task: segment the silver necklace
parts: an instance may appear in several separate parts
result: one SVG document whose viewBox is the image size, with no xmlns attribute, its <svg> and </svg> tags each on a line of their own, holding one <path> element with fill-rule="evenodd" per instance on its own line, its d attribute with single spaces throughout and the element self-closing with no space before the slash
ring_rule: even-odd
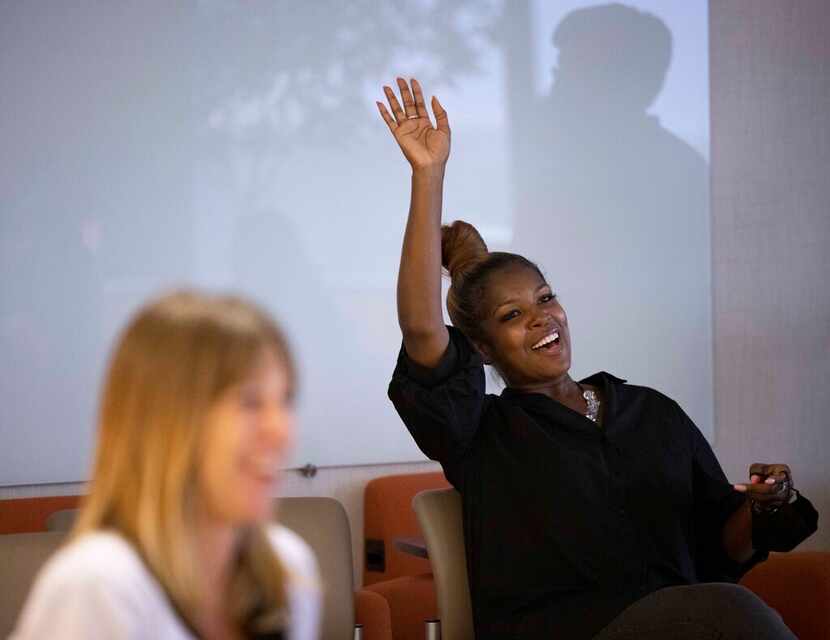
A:
<svg viewBox="0 0 830 640">
<path fill-rule="evenodd" d="M 578 387 L 582 392 L 582 396 L 585 400 L 587 405 L 587 412 L 584 416 L 597 424 L 600 406 L 600 402 L 594 390 L 584 388 L 581 384 L 577 382 Z"/>
</svg>

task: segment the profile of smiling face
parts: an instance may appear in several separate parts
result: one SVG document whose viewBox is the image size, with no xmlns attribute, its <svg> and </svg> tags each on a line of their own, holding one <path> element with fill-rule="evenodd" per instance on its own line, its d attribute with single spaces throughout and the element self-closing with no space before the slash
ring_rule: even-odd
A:
<svg viewBox="0 0 830 640">
<path fill-rule="evenodd" d="M 567 375 L 571 364 L 570 338 L 567 317 L 554 292 L 537 269 L 515 262 L 489 274 L 483 288 L 481 332 L 475 343 L 487 362 L 491 363 L 501 374 L 508 386 L 515 388 L 531 388 L 558 380 Z"/>
<path fill-rule="evenodd" d="M 248 376 L 225 391 L 212 407 L 207 417 L 205 435 L 199 466 L 199 486 L 208 517 L 215 521 L 238 526 L 264 522 L 272 515 L 272 499 L 279 468 L 292 441 L 294 416 L 290 390 L 290 378 L 285 366 L 272 348 L 264 348 Z"/>
</svg>

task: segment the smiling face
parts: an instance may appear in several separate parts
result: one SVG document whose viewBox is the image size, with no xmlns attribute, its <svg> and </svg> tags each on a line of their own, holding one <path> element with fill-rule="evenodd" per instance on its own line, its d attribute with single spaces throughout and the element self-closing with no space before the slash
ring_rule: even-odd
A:
<svg viewBox="0 0 830 640">
<path fill-rule="evenodd" d="M 252 373 L 239 384 L 233 386 L 222 395 L 209 412 L 203 449 L 199 462 L 199 487 L 210 519 L 228 524 L 241 525 L 263 522 L 271 517 L 273 491 L 279 468 L 292 439 L 294 418 L 290 395 L 290 380 L 285 367 L 271 348 L 264 349 Z"/>
<path fill-rule="evenodd" d="M 516 264 L 492 273 L 488 278 L 483 304 L 482 339 L 477 345 L 487 361 L 495 366 L 509 387 L 528 388 L 556 381 L 567 375 L 571 362 L 570 339 L 566 314 L 550 287 L 537 271 L 527 266 Z"/>
</svg>

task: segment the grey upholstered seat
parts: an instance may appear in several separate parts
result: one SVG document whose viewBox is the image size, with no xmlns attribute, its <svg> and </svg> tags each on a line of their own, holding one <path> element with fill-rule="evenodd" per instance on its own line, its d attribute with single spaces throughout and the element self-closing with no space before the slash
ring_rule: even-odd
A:
<svg viewBox="0 0 830 640">
<path fill-rule="evenodd" d="M 471 601 L 468 582 L 464 539 L 461 513 L 462 509 L 460 494 L 454 489 L 422 491 L 413 498 L 413 506 L 426 542 L 434 577 L 438 607 L 441 623 L 441 640 L 474 640 L 474 634 Z"/>
<path fill-rule="evenodd" d="M 50 555 L 55 552 L 65 538 L 65 532 L 38 532 L 0 535 L 0 637 L 5 638 L 11 633 L 31 587 L 38 572 Z"/>
<path fill-rule="evenodd" d="M 331 497 L 285 497 L 277 502 L 278 521 L 302 537 L 316 554 L 324 589 L 323 600 L 323 614 L 321 624 L 321 640 L 352 640 L 354 632 L 354 584 L 350 528 L 347 515 L 341 503 Z"/>
<path fill-rule="evenodd" d="M 67 532 L 71 530 L 79 513 L 79 509 L 64 509 L 51 513 L 46 521 L 46 527 L 47 531 Z"/>
</svg>

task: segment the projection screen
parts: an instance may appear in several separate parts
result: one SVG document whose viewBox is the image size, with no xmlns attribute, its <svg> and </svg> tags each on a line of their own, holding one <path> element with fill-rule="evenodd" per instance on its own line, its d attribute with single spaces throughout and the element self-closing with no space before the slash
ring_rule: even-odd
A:
<svg viewBox="0 0 830 640">
<path fill-rule="evenodd" d="M 450 114 L 454 142 L 446 177 L 445 220 L 465 219 L 477 225 L 492 249 L 519 251 L 540 264 L 570 316 L 575 377 L 603 369 L 631 383 L 656 387 L 678 401 L 711 440 L 712 404 L 707 7 L 703 0 L 673 3 L 640 0 L 614 5 L 548 0 L 236 2 L 205 0 L 189 3 L 3 3 L 0 7 L 0 206 L 2 217 L 0 320 L 0 485 L 19 485 L 86 480 L 93 447 L 96 401 L 108 354 L 120 328 L 146 298 L 177 287 L 199 287 L 248 295 L 269 309 L 286 329 L 301 367 L 297 445 L 290 466 L 371 464 L 423 459 L 385 396 L 400 342 L 395 310 L 395 281 L 408 204 L 409 170 L 373 104 L 397 75 L 418 77 L 427 93 L 438 95 Z"/>
</svg>

